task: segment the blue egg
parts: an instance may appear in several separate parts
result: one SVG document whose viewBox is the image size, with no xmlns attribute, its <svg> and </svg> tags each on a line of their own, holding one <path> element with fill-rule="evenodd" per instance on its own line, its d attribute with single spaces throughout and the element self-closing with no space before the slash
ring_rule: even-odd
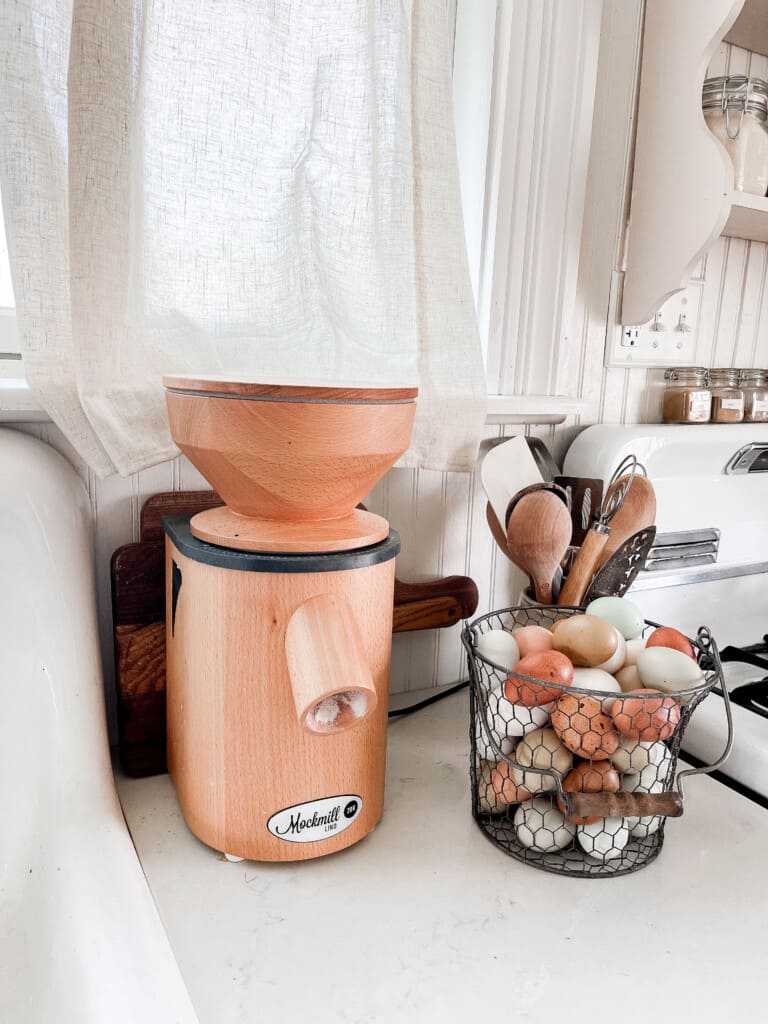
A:
<svg viewBox="0 0 768 1024">
<path fill-rule="evenodd" d="M 627 640 L 639 637 L 642 633 L 644 625 L 644 617 L 639 608 L 632 602 L 626 598 L 614 596 L 607 596 L 595 599 L 585 608 L 586 613 L 599 617 L 613 625 L 623 636 Z"/>
</svg>

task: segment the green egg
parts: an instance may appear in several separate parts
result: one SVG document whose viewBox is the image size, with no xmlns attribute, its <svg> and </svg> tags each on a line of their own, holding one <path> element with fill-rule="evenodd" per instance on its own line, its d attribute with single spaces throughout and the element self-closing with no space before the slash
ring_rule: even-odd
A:
<svg viewBox="0 0 768 1024">
<path fill-rule="evenodd" d="M 610 623 L 623 635 L 626 640 L 635 639 L 641 635 L 644 624 L 643 614 L 635 604 L 626 598 L 613 596 L 608 596 L 595 599 L 585 609 L 586 613 L 599 617 Z"/>
</svg>

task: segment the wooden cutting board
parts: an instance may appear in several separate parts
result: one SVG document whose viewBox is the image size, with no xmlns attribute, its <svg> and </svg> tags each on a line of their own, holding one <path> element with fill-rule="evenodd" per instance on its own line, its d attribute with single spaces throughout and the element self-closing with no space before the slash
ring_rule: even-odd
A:
<svg viewBox="0 0 768 1024">
<path fill-rule="evenodd" d="M 111 564 L 113 626 L 120 754 L 124 771 L 130 776 L 139 777 L 166 772 L 165 655 L 165 577 L 163 516 L 195 513 L 224 504 L 214 491 L 164 492 L 149 498 L 142 508 L 140 522 L 140 541 L 116 549 Z M 410 584 L 395 580 L 393 633 L 451 626 L 474 613 L 478 602 L 478 589 L 471 577 L 451 576 L 424 583 Z"/>
</svg>

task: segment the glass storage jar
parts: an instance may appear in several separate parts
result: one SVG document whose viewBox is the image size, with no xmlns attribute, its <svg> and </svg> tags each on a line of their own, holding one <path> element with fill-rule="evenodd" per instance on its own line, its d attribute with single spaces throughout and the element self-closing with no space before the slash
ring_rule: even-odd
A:
<svg viewBox="0 0 768 1024">
<path fill-rule="evenodd" d="M 768 94 L 768 84 L 762 79 L 738 76 L 707 78 L 702 89 L 702 106 L 707 126 L 723 145 L 728 153 L 734 168 L 734 189 L 765 197 L 768 188 Z"/>
<path fill-rule="evenodd" d="M 740 383 L 744 396 L 744 420 L 748 422 L 768 422 L 768 371 L 760 369 L 743 369 L 740 376 Z"/>
<path fill-rule="evenodd" d="M 744 394 L 739 384 L 739 370 L 731 368 L 716 368 L 709 371 L 709 379 L 712 397 L 711 422 L 718 423 L 726 423 L 741 422 L 744 418 Z"/>
<path fill-rule="evenodd" d="M 663 396 L 663 421 L 667 423 L 706 423 L 710 421 L 711 401 L 711 393 L 707 384 L 707 370 L 700 367 L 669 368 L 665 373 L 667 386 Z"/>
</svg>

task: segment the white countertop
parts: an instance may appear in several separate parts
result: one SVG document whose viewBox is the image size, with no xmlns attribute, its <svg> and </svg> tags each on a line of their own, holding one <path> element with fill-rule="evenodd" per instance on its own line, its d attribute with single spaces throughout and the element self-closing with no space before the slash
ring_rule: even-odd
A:
<svg viewBox="0 0 768 1024">
<path fill-rule="evenodd" d="M 373 1022 L 456 1024 L 521 1021 L 554 1024 L 568 1017 L 591 1024 L 688 1019 L 695 1024 L 736 1020 L 743 1024 L 765 1020 L 764 974 L 768 965 L 766 864 L 768 811 L 704 777 L 687 783 L 685 816 L 668 822 L 664 847 L 657 861 L 631 876 L 598 880 L 570 879 L 535 870 L 506 856 L 485 839 L 470 814 L 468 768 L 468 700 L 466 691 L 390 725 L 386 810 L 382 823 L 366 840 L 335 856 L 294 865 L 229 864 L 185 829 L 168 776 L 117 782 L 130 830 L 202 1024 Z"/>
</svg>

